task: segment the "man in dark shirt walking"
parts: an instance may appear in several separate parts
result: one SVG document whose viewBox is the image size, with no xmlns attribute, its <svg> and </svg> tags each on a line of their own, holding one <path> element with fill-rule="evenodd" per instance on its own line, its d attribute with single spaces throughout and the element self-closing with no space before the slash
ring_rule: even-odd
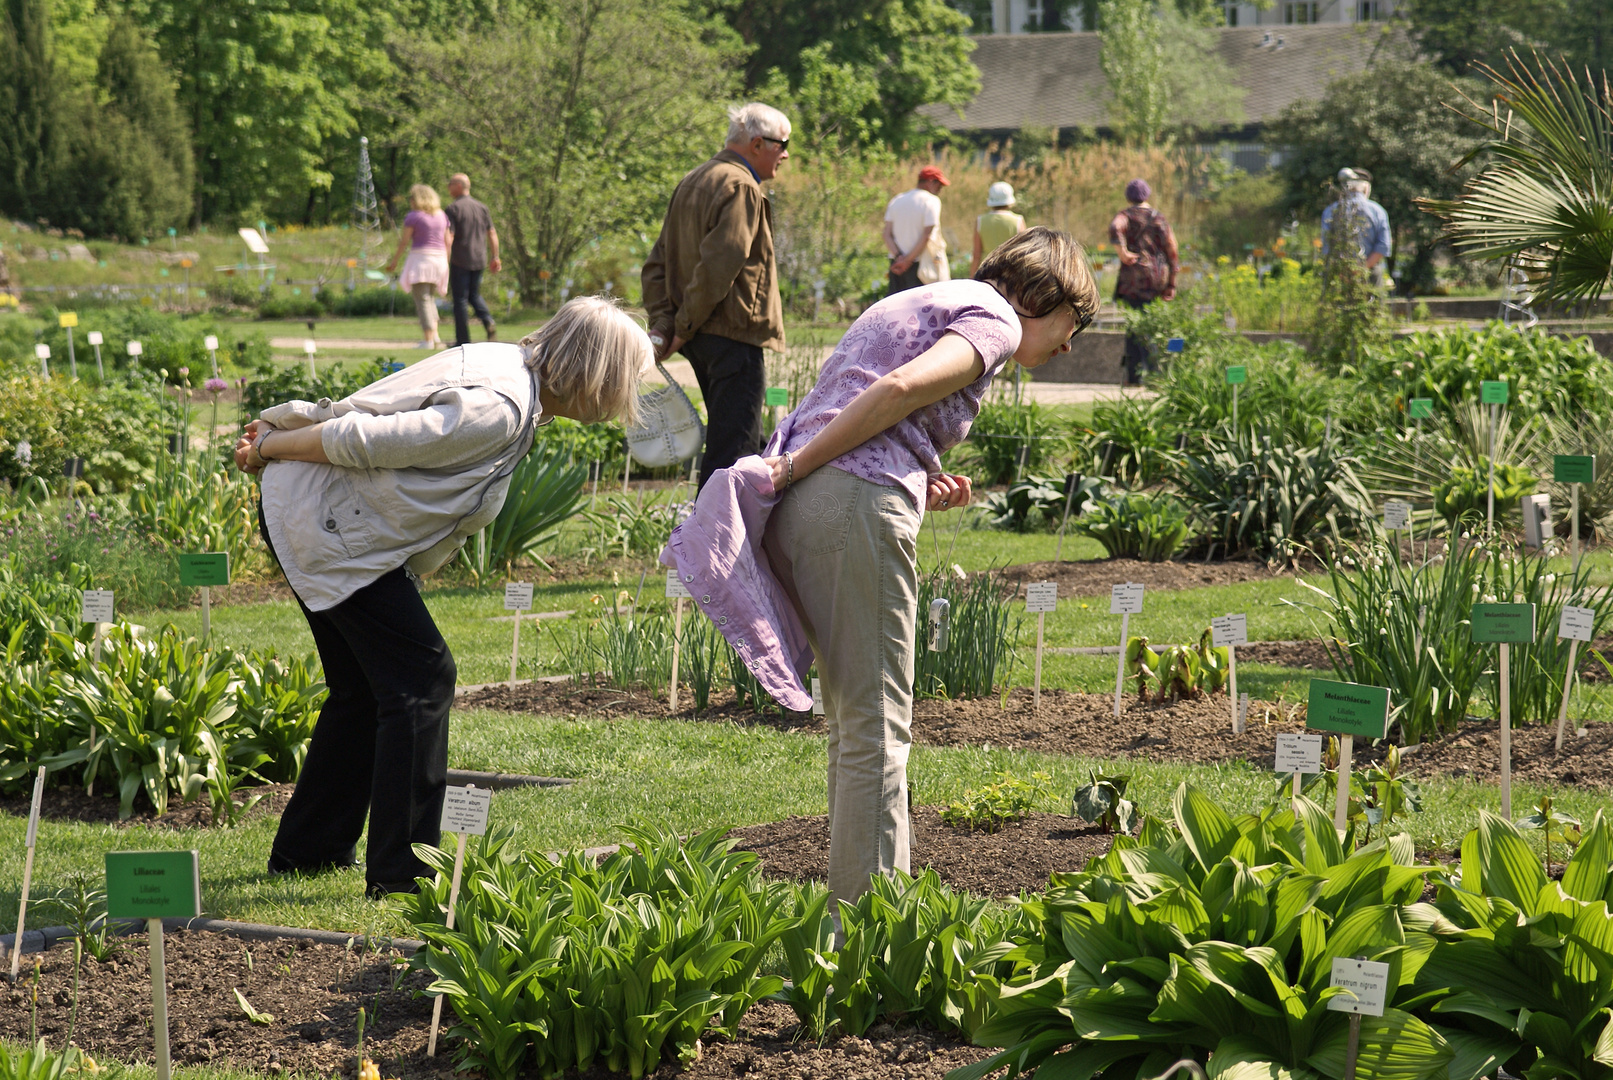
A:
<svg viewBox="0 0 1613 1080">
<path fill-rule="evenodd" d="M 498 238 L 486 206 L 470 196 L 470 181 L 465 173 L 457 173 L 449 179 L 448 190 L 454 201 L 444 209 L 452 228 L 453 240 L 450 256 L 450 290 L 453 300 L 457 346 L 471 343 L 467 308 L 473 308 L 486 331 L 488 340 L 495 339 L 496 324 L 479 290 L 483 274 L 489 268 L 495 273 L 501 270 Z"/>
</svg>

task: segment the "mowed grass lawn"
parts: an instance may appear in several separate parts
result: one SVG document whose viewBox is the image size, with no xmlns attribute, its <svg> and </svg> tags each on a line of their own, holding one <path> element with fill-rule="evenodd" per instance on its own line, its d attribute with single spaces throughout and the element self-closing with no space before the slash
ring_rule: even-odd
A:
<svg viewBox="0 0 1613 1080">
<path fill-rule="evenodd" d="M 525 847 L 546 851 L 616 842 L 624 822 L 688 831 L 824 813 L 824 737 L 728 723 L 530 716 L 470 709 L 453 714 L 450 759 L 453 767 L 564 776 L 579 781 L 566 788 L 501 792 L 494 800 L 493 820 L 515 824 Z M 99 875 L 105 850 L 197 847 L 202 854 L 204 906 L 211 916 L 359 932 L 402 933 L 382 908 L 361 898 L 362 879 L 352 873 L 307 880 L 268 879 L 263 869 L 276 822 L 262 815 L 237 828 L 176 831 L 142 825 L 119 827 L 44 821 L 40 829 L 33 895 L 49 895 L 77 873 Z M 996 749 L 919 747 L 911 755 L 910 778 L 917 802 L 944 803 L 1008 770 L 1022 777 L 1040 769 L 1053 777 L 1045 810 L 1068 813 L 1070 795 L 1092 769 L 1130 774 L 1133 797 L 1146 812 L 1168 814 L 1171 792 L 1185 780 L 1205 790 L 1231 810 L 1254 810 L 1276 798 L 1276 777 L 1247 765 L 1198 766 L 1109 761 Z M 1160 642 L 1195 640 L 1212 615 L 1244 611 L 1256 641 L 1315 637 L 1326 625 L 1285 602 L 1315 597 L 1290 577 L 1248 584 L 1149 594 L 1131 629 Z M 429 589 L 425 599 L 455 652 L 462 684 L 507 678 L 511 624 L 502 617 L 502 580 L 483 585 Z M 955 535 L 945 515 L 930 518 L 919 548 L 925 566 L 948 560 L 972 570 L 1052 558 L 1056 537 L 964 529 Z M 1423 780 L 1423 810 L 1403 823 L 1424 851 L 1452 851 L 1483 808 L 1499 809 L 1499 793 L 1493 783 L 1437 778 Z M 212 630 L 221 645 L 299 653 L 313 651 L 305 623 L 293 602 L 214 608 Z M 545 584 L 539 574 L 535 610 L 594 610 L 620 590 L 636 591 L 640 571 L 649 571 L 644 595 L 660 605 L 660 576 L 646 559 L 638 571 L 617 570 L 618 577 Z M 1117 644 L 1119 628 L 1105 601 L 1065 597 L 1046 629 L 1049 646 Z M 1044 686 L 1110 692 L 1116 657 L 1049 655 L 1044 664 Z M 522 630 L 523 673 L 561 673 L 555 635 L 576 634 L 586 623 L 573 617 Z M 19 854 L 0 861 L 0 925 L 15 924 L 25 820 L 0 814 L 0 849 Z M 1240 664 L 1240 685 L 1257 697 L 1301 699 L 1312 672 Z M 1587 820 L 1608 804 L 1604 793 L 1570 788 L 1551 792 L 1561 810 Z M 199 631 L 199 611 L 146 613 L 140 620 Z M 1067 540 L 1065 558 L 1092 558 L 1102 554 L 1088 540 Z M 1519 783 L 1513 805 L 1521 813 L 1547 790 Z M 1031 624 L 1027 620 L 1021 663 L 1010 676 L 1017 686 L 1027 683 Z M 1605 697 L 1590 691 L 1581 699 L 1595 717 L 1608 714 Z M 45 905 L 30 917 L 34 926 L 61 920 Z"/>
</svg>

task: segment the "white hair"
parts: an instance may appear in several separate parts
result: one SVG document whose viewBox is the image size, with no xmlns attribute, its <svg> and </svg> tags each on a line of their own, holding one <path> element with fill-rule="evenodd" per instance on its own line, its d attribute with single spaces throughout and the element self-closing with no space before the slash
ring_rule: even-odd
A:
<svg viewBox="0 0 1613 1080">
<path fill-rule="evenodd" d="M 526 365 L 537 373 L 540 382 L 582 422 L 599 422 L 619 417 L 629 426 L 637 422 L 637 396 L 641 374 L 652 364 L 654 352 L 645 330 L 612 300 L 597 296 L 580 296 L 567 301 L 545 325 L 519 342 L 527 352 Z"/>
<path fill-rule="evenodd" d="M 1358 193 L 1365 197 L 1369 197 L 1371 192 L 1371 186 L 1370 182 L 1363 180 L 1358 179 L 1346 181 L 1345 186 L 1346 190 L 1354 193 Z"/>
<path fill-rule="evenodd" d="M 725 142 L 730 145 L 747 142 L 755 138 L 788 139 L 791 128 L 790 121 L 786 115 L 774 107 L 758 102 L 753 102 L 740 106 L 728 108 L 729 126 Z"/>
</svg>

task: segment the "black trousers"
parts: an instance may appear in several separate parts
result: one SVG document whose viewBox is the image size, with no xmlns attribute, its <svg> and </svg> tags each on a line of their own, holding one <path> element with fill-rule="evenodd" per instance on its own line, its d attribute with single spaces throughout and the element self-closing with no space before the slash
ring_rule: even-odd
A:
<svg viewBox="0 0 1613 1080">
<path fill-rule="evenodd" d="M 1148 342 L 1142 337 L 1127 330 L 1122 363 L 1125 370 L 1124 385 L 1140 385 L 1140 376 L 1145 372 L 1155 370 Z M 1123 298 L 1121 302 L 1136 310 L 1144 309 L 1146 303 Z"/>
<path fill-rule="evenodd" d="M 893 295 L 899 292 L 920 287 L 918 263 L 916 259 L 903 274 L 898 274 L 893 271 L 888 273 L 889 282 L 887 296 Z"/>
<path fill-rule="evenodd" d="M 681 348 L 682 354 L 690 361 L 705 401 L 707 416 L 706 446 L 701 464 L 700 484 L 702 488 L 715 471 L 730 466 L 741 457 L 758 453 L 762 447 L 762 411 L 765 395 L 765 370 L 762 347 L 711 334 L 698 333 Z"/>
<path fill-rule="evenodd" d="M 325 612 L 304 610 L 321 659 L 329 695 L 321 711 L 296 789 L 282 816 L 269 859 L 274 870 L 315 869 L 329 865 L 352 865 L 368 814 L 367 883 L 394 891 L 408 890 L 416 877 L 431 873 L 410 848 L 415 843 L 437 846 L 446 779 L 449 710 L 456 680 L 455 661 L 406 571 L 400 567 Z"/>
<path fill-rule="evenodd" d="M 470 270 L 450 265 L 450 292 L 452 297 L 456 337 L 456 346 L 471 343 L 467 308 L 474 308 L 477 317 L 485 329 L 492 331 L 494 320 L 479 290 L 484 270 Z"/>
</svg>

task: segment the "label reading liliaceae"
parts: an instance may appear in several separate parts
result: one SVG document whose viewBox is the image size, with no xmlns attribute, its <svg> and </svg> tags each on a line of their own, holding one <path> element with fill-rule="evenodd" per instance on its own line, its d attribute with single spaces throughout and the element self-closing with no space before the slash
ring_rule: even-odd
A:
<svg viewBox="0 0 1613 1080">
<path fill-rule="evenodd" d="M 200 916 L 199 856 L 197 850 L 173 851 L 110 852 L 105 855 L 107 898 L 107 917 L 112 918 L 194 918 Z"/>
</svg>

